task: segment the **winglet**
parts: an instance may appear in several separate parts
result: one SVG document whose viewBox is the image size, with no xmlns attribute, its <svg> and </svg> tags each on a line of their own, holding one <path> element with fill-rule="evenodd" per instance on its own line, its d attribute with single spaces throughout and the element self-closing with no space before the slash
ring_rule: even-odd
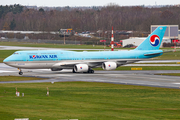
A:
<svg viewBox="0 0 180 120">
<path fill-rule="evenodd" d="M 166 30 L 167 26 L 158 26 L 160 27 L 156 28 L 156 30 L 154 30 L 141 44 L 134 50 L 157 50 L 159 49 L 164 35 Z"/>
</svg>

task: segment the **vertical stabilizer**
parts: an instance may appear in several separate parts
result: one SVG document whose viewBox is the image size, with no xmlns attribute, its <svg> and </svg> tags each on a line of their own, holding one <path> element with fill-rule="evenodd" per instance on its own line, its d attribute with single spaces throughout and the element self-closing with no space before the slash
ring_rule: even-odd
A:
<svg viewBox="0 0 180 120">
<path fill-rule="evenodd" d="M 161 26 L 157 28 L 144 40 L 135 50 L 157 50 L 159 49 L 162 42 L 163 37 L 165 33 L 167 26 Z"/>
</svg>

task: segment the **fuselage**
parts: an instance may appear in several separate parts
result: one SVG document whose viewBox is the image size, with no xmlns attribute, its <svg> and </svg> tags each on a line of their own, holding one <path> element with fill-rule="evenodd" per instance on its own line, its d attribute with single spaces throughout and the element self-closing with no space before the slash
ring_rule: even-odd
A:
<svg viewBox="0 0 180 120">
<path fill-rule="evenodd" d="M 101 62 L 114 61 L 112 62 L 121 61 L 126 61 L 125 65 L 126 64 L 131 63 L 141 60 L 156 57 L 162 55 L 162 52 L 161 54 L 157 54 L 148 56 L 144 55 L 147 54 L 159 53 L 163 51 L 161 50 L 140 50 L 120 51 L 104 51 L 84 52 L 65 51 L 61 50 L 39 50 L 37 51 L 18 51 L 13 54 L 5 59 L 3 62 L 8 65 L 14 67 L 18 68 L 33 69 L 50 69 L 58 66 L 59 68 L 62 67 L 62 69 L 71 69 L 74 67 L 72 66 L 67 66 L 63 67 L 63 63 L 68 64 L 66 63 L 71 63 L 76 64 L 76 62 L 79 63 L 83 63 L 87 64 L 90 62 Z M 99 66 L 93 66 L 96 67 L 101 67 Z"/>
</svg>

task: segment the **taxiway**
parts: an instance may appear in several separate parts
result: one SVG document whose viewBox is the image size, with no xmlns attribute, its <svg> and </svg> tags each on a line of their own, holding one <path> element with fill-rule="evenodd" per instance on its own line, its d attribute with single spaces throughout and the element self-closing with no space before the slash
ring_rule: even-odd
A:
<svg viewBox="0 0 180 120">
<path fill-rule="evenodd" d="M 154 75 L 158 73 L 160 74 L 163 73 L 180 73 L 180 70 L 164 70 L 148 71 L 150 70 L 144 71 L 97 71 L 93 74 L 74 73 L 73 74 L 71 70 L 67 70 L 59 71 L 57 72 L 44 69 L 23 69 L 24 74 L 22 75 L 25 76 L 48 78 L 44 80 L 38 80 L 22 81 L 18 81 L 0 82 L 1 83 L 32 83 L 47 82 L 51 82 L 53 83 L 58 82 L 73 81 L 77 81 L 96 82 L 101 82 L 117 84 L 124 84 L 135 85 L 150 86 L 157 87 L 176 88 L 180 88 L 180 77 L 172 76 L 170 76 Z M 17 68 L 13 68 L 6 65 L 2 63 L 0 63 L 0 76 L 7 76 L 11 75 L 12 76 L 19 76 Z"/>
</svg>

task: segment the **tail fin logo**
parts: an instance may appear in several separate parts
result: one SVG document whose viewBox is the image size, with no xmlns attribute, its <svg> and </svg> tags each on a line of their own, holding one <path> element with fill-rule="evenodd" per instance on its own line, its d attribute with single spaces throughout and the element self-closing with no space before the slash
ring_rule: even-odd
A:
<svg viewBox="0 0 180 120">
<path fill-rule="evenodd" d="M 160 41 L 160 39 L 158 35 L 152 35 L 150 38 L 150 43 L 153 47 L 157 47 L 159 45 Z"/>
</svg>

